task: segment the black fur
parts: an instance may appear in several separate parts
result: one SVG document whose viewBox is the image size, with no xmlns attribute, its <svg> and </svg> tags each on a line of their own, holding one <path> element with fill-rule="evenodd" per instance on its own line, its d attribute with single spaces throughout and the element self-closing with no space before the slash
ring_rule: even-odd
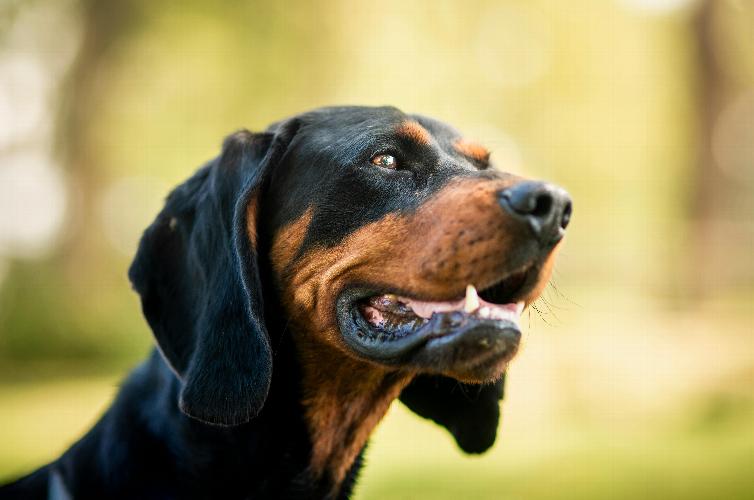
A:
<svg viewBox="0 0 754 500">
<path fill-rule="evenodd" d="M 465 384 L 447 377 L 430 375 L 419 375 L 403 391 L 400 397 L 401 402 L 420 416 L 430 419 L 446 428 L 454 437 L 459 447 L 465 452 L 477 454 L 487 451 L 495 442 L 500 413 L 500 402 L 503 398 L 505 377 L 494 383 L 483 385 Z"/>
<path fill-rule="evenodd" d="M 274 299 L 266 254 L 271 236 L 280 227 L 300 216 L 307 207 L 314 206 L 313 221 L 301 252 L 314 245 L 332 245 L 357 228 L 392 211 L 412 211 L 453 177 L 479 171 L 463 157 L 438 156 L 433 150 L 396 137 L 390 131 L 407 116 L 394 108 L 352 108 L 321 109 L 274 125 L 265 133 L 238 132 L 227 139 L 220 155 L 170 194 L 164 208 L 144 234 L 128 276 L 142 299 L 143 311 L 160 347 L 124 383 L 116 399 L 94 428 L 57 460 L 17 482 L 0 488 L 0 498 L 151 499 L 215 498 L 321 498 L 332 490 L 327 478 L 313 478 L 307 470 L 312 445 L 302 415 L 299 367 L 280 307 Z M 502 397 L 502 383 L 475 388 L 438 376 L 417 378 L 404 392 L 400 399 L 417 413 L 447 427 L 465 452 L 479 453 L 493 444 L 499 416 L 498 400 Z M 376 150 L 399 153 L 410 166 L 405 175 L 383 176 L 374 168 L 360 168 Z M 444 124 L 414 115 L 440 141 L 450 142 L 458 134 Z M 340 488 L 339 498 L 348 498 L 362 458 L 358 459 Z M 247 221 L 247 206 L 254 196 L 259 197 L 258 221 Z M 251 246 L 246 230 L 249 224 L 257 226 L 259 248 Z"/>
<path fill-rule="evenodd" d="M 167 361 L 184 383 L 180 395 L 180 408 L 184 413 L 203 422 L 219 425 L 236 425 L 247 422 L 261 410 L 268 393 L 272 370 L 272 352 L 263 313 L 257 250 L 251 247 L 246 231 L 247 223 L 247 206 L 263 182 L 267 171 L 280 160 L 297 126 L 293 122 L 280 128 L 279 133 L 254 136 L 247 132 L 239 132 L 226 139 L 221 157 L 202 169 L 170 195 L 163 210 L 143 236 L 129 275 L 135 289 L 141 296 L 144 314 Z"/>
</svg>

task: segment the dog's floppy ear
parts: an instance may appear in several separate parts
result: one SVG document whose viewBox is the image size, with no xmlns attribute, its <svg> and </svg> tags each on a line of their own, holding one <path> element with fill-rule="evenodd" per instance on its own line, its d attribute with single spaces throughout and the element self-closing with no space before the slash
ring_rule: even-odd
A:
<svg viewBox="0 0 754 500">
<path fill-rule="evenodd" d="M 500 413 L 500 402 L 504 394 L 505 375 L 499 380 L 490 384 L 478 385 L 466 384 L 451 378 L 437 375 L 419 375 L 401 392 L 400 399 L 407 407 L 419 415 L 446 427 L 455 439 L 459 447 L 467 453 L 482 453 L 489 449 L 495 442 Z"/>
<path fill-rule="evenodd" d="M 295 119 L 278 126 L 274 133 L 253 134 L 247 131 L 236 132 L 224 141 L 222 154 L 169 194 L 164 208 L 142 237 L 136 256 L 129 270 L 129 277 L 141 298 L 143 311 L 165 359 L 183 382 L 179 404 L 184 413 L 203 422 L 219 425 L 237 425 L 248 421 L 260 412 L 267 396 L 272 374 L 272 352 L 263 317 L 263 307 L 256 246 L 256 228 L 261 188 L 269 171 L 280 161 L 297 129 Z"/>
</svg>

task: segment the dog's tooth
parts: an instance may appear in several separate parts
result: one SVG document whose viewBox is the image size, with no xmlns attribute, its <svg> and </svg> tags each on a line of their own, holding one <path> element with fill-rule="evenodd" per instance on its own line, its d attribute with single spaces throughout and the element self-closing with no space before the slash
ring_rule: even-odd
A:
<svg viewBox="0 0 754 500">
<path fill-rule="evenodd" d="M 467 313 L 471 313 L 479 309 L 480 305 L 480 301 L 477 292 L 475 288 L 472 284 L 467 285 L 464 306 L 464 311 Z"/>
<path fill-rule="evenodd" d="M 516 309 L 517 315 L 519 315 L 520 316 L 524 309 L 525 305 L 526 304 L 522 301 L 516 303 Z"/>
<path fill-rule="evenodd" d="M 490 318 L 492 312 L 489 307 L 484 306 L 480 308 L 478 313 L 480 317 L 485 318 Z"/>
</svg>

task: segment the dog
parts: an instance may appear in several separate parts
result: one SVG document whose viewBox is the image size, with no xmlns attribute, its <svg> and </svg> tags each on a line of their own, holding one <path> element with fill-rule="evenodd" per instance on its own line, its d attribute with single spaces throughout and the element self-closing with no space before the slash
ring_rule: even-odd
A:
<svg viewBox="0 0 754 500">
<path fill-rule="evenodd" d="M 329 107 L 307 112 L 271 125 L 264 133 L 239 131 L 225 139 L 221 153 L 168 195 L 164 208 L 143 234 L 129 274 L 158 347 L 126 380 L 115 400 L 96 425 L 57 460 L 0 489 L 0 499 L 156 499 L 349 498 L 370 433 L 397 397 L 415 413 L 446 427 L 464 452 L 481 454 L 495 442 L 506 368 L 520 346 L 519 316 L 546 286 L 573 207 L 564 189 L 494 170 L 488 150 L 440 121 L 387 107 Z"/>
</svg>

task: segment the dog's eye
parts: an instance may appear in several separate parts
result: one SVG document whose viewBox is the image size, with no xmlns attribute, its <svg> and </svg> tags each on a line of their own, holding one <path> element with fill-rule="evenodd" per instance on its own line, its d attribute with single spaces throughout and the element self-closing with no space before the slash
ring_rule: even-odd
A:
<svg viewBox="0 0 754 500">
<path fill-rule="evenodd" d="M 387 154 L 380 154 L 375 156 L 370 160 L 373 164 L 384 168 L 393 169 L 397 168 L 397 161 L 395 157 L 391 155 Z"/>
</svg>

